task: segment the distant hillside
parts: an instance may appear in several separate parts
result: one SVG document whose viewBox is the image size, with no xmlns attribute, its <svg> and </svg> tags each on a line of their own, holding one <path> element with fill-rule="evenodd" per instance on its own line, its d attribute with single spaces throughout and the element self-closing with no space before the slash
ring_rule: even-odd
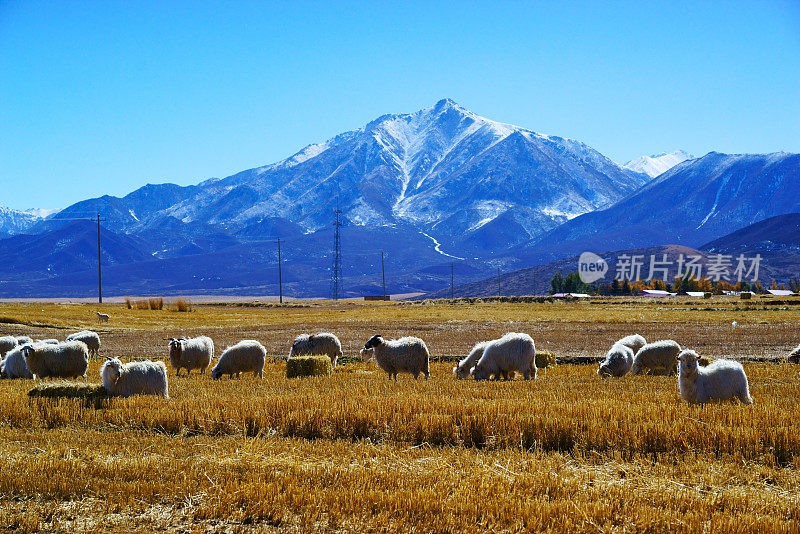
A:
<svg viewBox="0 0 800 534">
<path fill-rule="evenodd" d="M 758 252 L 764 254 L 800 254 L 800 213 L 790 213 L 790 214 L 775 216 L 746 227 L 704 245 L 700 248 L 710 252 L 729 254 L 752 252 Z"/>
<path fill-rule="evenodd" d="M 709 264 L 715 262 L 717 254 L 735 255 L 742 252 L 746 258 L 745 264 L 748 269 L 755 254 L 762 254 L 758 278 L 766 288 L 774 280 L 784 283 L 796 276 L 800 277 L 800 254 L 771 253 L 766 248 L 721 249 L 710 249 L 700 250 L 677 245 L 660 246 L 603 253 L 598 255 L 607 262 L 609 267 L 606 276 L 599 282 L 608 284 L 614 279 L 622 256 L 627 256 L 627 263 L 634 256 L 638 256 L 641 263 L 641 279 L 648 279 L 652 255 L 657 263 L 668 262 L 667 281 L 671 282 L 678 274 L 677 264 L 681 255 L 685 258 L 696 256 L 700 258 L 696 263 L 702 266 L 701 276 L 708 275 Z M 546 264 L 501 274 L 499 290 L 497 276 L 455 286 L 453 293 L 454 297 L 484 297 L 497 296 L 499 291 L 504 296 L 545 295 L 550 291 L 550 282 L 555 272 L 560 272 L 564 275 L 578 271 L 578 255 Z M 450 298 L 450 286 L 446 288 L 422 295 L 418 299 L 435 298 Z M 737 281 L 734 274 L 736 266 L 735 258 L 731 258 L 732 266 L 729 271 L 731 277 L 728 281 L 733 283 Z M 655 278 L 662 279 L 661 271 L 655 270 Z"/>
<path fill-rule="evenodd" d="M 96 278 L 97 260 L 97 228 L 94 222 L 84 220 L 72 222 L 55 230 L 37 235 L 20 234 L 0 241 L 0 282 L 0 288 L 5 280 L 33 280 L 41 278 L 50 278 L 78 271 L 91 270 Z M 141 239 L 114 233 L 101 228 L 101 241 L 102 263 L 107 267 L 149 260 L 153 257 L 148 252 L 148 246 Z"/>
<path fill-rule="evenodd" d="M 578 256 L 569 258 L 534 267 L 527 268 L 501 274 L 500 279 L 500 290 L 503 296 L 541 295 L 550 293 L 550 280 L 557 271 L 565 275 L 578 270 Z M 609 265 L 609 271 L 601 282 L 610 283 L 615 275 L 620 256 L 640 255 L 643 263 L 641 268 L 642 278 L 649 276 L 650 255 L 655 255 L 658 261 L 662 261 L 666 253 L 667 259 L 673 266 L 667 279 L 672 280 L 677 273 L 676 263 L 681 253 L 686 257 L 694 255 L 702 258 L 698 263 L 705 266 L 708 261 L 708 254 L 688 247 L 673 245 L 662 246 L 611 252 L 599 254 Z M 495 276 L 482 280 L 456 286 L 453 293 L 455 297 L 485 297 L 498 295 L 498 280 Z M 421 298 L 450 298 L 450 287 L 418 297 Z"/>
<path fill-rule="evenodd" d="M 613 206 L 574 218 L 526 245 L 512 250 L 512 254 L 530 263 L 543 263 L 578 254 L 587 250 L 601 251 L 633 249 L 670 243 L 676 243 L 696 248 L 744 227 L 777 215 L 800 212 L 800 154 L 779 153 L 755 155 L 730 155 L 711 152 L 703 157 L 680 163 Z"/>
</svg>

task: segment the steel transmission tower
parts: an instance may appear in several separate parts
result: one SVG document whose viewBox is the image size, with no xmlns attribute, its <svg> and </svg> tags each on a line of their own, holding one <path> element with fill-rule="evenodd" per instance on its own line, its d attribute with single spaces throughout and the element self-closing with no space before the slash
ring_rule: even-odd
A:
<svg viewBox="0 0 800 534">
<path fill-rule="evenodd" d="M 334 223 L 334 245 L 333 264 L 331 274 L 331 298 L 337 301 L 340 297 L 340 283 L 342 279 L 341 266 L 341 256 L 340 233 L 341 224 L 340 219 L 341 210 L 337 207 L 334 211 L 335 216 Z"/>
</svg>

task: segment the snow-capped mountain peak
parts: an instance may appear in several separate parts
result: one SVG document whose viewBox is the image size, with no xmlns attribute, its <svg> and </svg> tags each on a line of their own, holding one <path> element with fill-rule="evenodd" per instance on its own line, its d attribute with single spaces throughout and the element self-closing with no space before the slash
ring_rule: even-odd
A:
<svg viewBox="0 0 800 534">
<path fill-rule="evenodd" d="M 0 205 L 0 237 L 5 237 L 15 234 L 23 233 L 27 230 L 46 217 L 60 210 L 35 208 L 24 210 L 16 210 Z"/>
<path fill-rule="evenodd" d="M 634 172 L 644 173 L 653 178 L 662 174 L 676 165 L 683 162 L 694 158 L 694 156 L 682 150 L 678 150 L 670 153 L 663 153 L 650 156 L 642 156 L 626 163 L 623 167 Z"/>
<path fill-rule="evenodd" d="M 610 205 L 645 183 L 641 175 L 626 170 L 579 141 L 552 136 L 482 117 L 447 98 L 415 112 L 383 115 L 360 128 L 345 132 L 323 142 L 309 145 L 284 160 L 178 191 L 170 191 L 170 198 L 150 209 L 139 202 L 131 217 L 125 198 L 113 201 L 120 231 L 135 232 L 160 226 L 166 216 L 185 223 L 217 225 L 235 233 L 267 218 L 290 221 L 308 232 L 330 226 L 333 209 L 340 209 L 347 224 L 369 227 L 401 224 L 432 236 L 445 248 L 470 238 L 478 248 L 498 250 L 549 230 L 569 218 Z"/>
</svg>

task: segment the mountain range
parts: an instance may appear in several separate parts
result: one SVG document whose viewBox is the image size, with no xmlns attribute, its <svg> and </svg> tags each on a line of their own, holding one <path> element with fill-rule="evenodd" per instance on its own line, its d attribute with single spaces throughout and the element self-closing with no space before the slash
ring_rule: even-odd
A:
<svg viewBox="0 0 800 534">
<path fill-rule="evenodd" d="M 605 251 L 631 249 L 667 243 L 678 243 L 691 247 L 697 247 L 761 220 L 781 214 L 800 212 L 800 154 L 779 153 L 755 155 L 730 155 L 712 152 L 704 156 L 678 164 L 630 195 L 608 208 L 585 214 L 569 221 L 528 244 L 518 255 L 533 263 L 544 263 L 590 250 Z"/>
<path fill-rule="evenodd" d="M 622 271 L 618 271 L 621 257 L 640 258 L 642 279 L 649 278 L 651 262 L 655 261 L 654 277 L 671 282 L 677 275 L 681 255 L 685 259 L 693 256 L 698 258 L 695 263 L 702 266 L 700 276 L 709 276 L 708 265 L 718 260 L 718 255 L 725 256 L 730 263 L 728 281 L 735 284 L 738 280 L 735 273 L 739 256 L 743 256 L 745 268 L 749 270 L 758 254 L 758 278 L 766 288 L 773 279 L 783 282 L 800 277 L 800 213 L 792 213 L 773 217 L 748 226 L 701 246 L 696 249 L 679 245 L 668 245 L 604 252 L 599 255 L 608 263 L 608 271 L 601 282 L 608 283 L 620 274 L 624 277 L 630 272 L 627 267 Z M 499 278 L 495 276 L 458 285 L 453 288 L 452 295 L 457 298 L 474 297 L 545 295 L 549 293 L 551 279 L 556 272 L 567 274 L 578 270 L 578 255 L 548 263 L 504 273 Z M 450 298 L 451 292 L 449 287 L 416 297 L 420 299 L 435 298 Z M 749 282 L 757 274 L 753 271 L 743 275 L 742 279 Z M 665 277 L 657 268 L 665 266 L 668 270 Z"/>
<path fill-rule="evenodd" d="M 0 211 L 0 231 L 15 235 L 0 242 L 6 265 L 0 265 L 0 295 L 15 296 L 91 293 L 95 275 L 96 232 L 86 215 L 102 214 L 104 230 L 101 235 L 104 278 L 110 293 L 276 293 L 276 239 L 282 238 L 285 280 L 295 297 L 326 295 L 332 258 L 334 210 L 341 212 L 345 295 L 357 295 L 378 290 L 380 252 L 384 250 L 389 292 L 430 291 L 447 283 L 452 272 L 461 279 L 479 280 L 500 269 L 509 270 L 566 258 L 587 249 L 602 252 L 677 243 L 695 247 L 770 216 L 800 211 L 798 155 L 781 153 L 765 155 L 729 155 L 714 153 L 695 159 L 681 151 L 636 160 L 622 167 L 584 143 L 486 119 L 447 99 L 414 113 L 384 115 L 360 128 L 307 147 L 283 161 L 194 185 L 148 184 L 123 197 L 104 196 L 77 202 L 50 218 L 31 212 Z M 36 255 L 33 261 L 21 259 L 24 250 Z"/>
<path fill-rule="evenodd" d="M 289 221 L 309 233 L 331 225 L 333 210 L 339 209 L 346 224 L 366 226 L 405 225 L 448 246 L 473 252 L 497 250 L 534 238 L 573 217 L 608 206 L 639 188 L 649 176 L 623 168 L 579 141 L 546 135 L 481 117 L 446 99 L 416 113 L 385 115 L 356 130 L 345 132 L 323 143 L 308 146 L 283 161 L 184 188 L 173 184 L 148 185 L 122 198 L 106 196 L 77 203 L 61 212 L 59 219 L 87 213 L 103 212 L 109 230 L 138 233 L 160 227 L 169 218 L 185 223 L 214 225 L 249 240 L 275 236 L 257 231 L 263 220 Z M 36 231 L 52 228 L 45 220 L 32 230 Z"/>
</svg>

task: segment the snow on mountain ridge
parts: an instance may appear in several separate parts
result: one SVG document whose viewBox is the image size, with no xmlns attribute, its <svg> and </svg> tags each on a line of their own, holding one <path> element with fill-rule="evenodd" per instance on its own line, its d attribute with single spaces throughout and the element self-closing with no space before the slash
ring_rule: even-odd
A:
<svg viewBox="0 0 800 534">
<path fill-rule="evenodd" d="M 664 153 L 648 156 L 642 156 L 626 163 L 623 168 L 636 172 L 644 173 L 653 178 L 657 177 L 678 164 L 694 158 L 692 155 L 682 150 L 678 150 L 670 153 Z"/>
<path fill-rule="evenodd" d="M 362 226 L 407 225 L 429 234 L 447 249 L 476 234 L 470 245 L 482 250 L 497 250 L 539 234 L 579 214 L 605 207 L 632 192 L 645 182 L 641 175 L 627 171 L 580 141 L 547 135 L 482 117 L 445 98 L 434 105 L 412 113 L 383 115 L 359 128 L 342 133 L 320 143 L 310 144 L 286 159 L 172 192 L 158 204 L 158 191 L 146 199 L 152 210 L 139 199 L 131 216 L 125 199 L 106 200 L 120 213 L 112 228 L 131 233 L 158 229 L 166 216 L 183 222 L 213 225 L 234 233 L 267 218 L 283 219 L 299 226 L 306 232 L 331 226 L 333 210 L 340 209 L 345 224 Z"/>
<path fill-rule="evenodd" d="M 61 210 L 55 209 L 32 208 L 24 210 L 17 210 L 0 205 L 0 236 L 4 237 L 17 234 L 23 233 L 40 221 Z"/>
</svg>

